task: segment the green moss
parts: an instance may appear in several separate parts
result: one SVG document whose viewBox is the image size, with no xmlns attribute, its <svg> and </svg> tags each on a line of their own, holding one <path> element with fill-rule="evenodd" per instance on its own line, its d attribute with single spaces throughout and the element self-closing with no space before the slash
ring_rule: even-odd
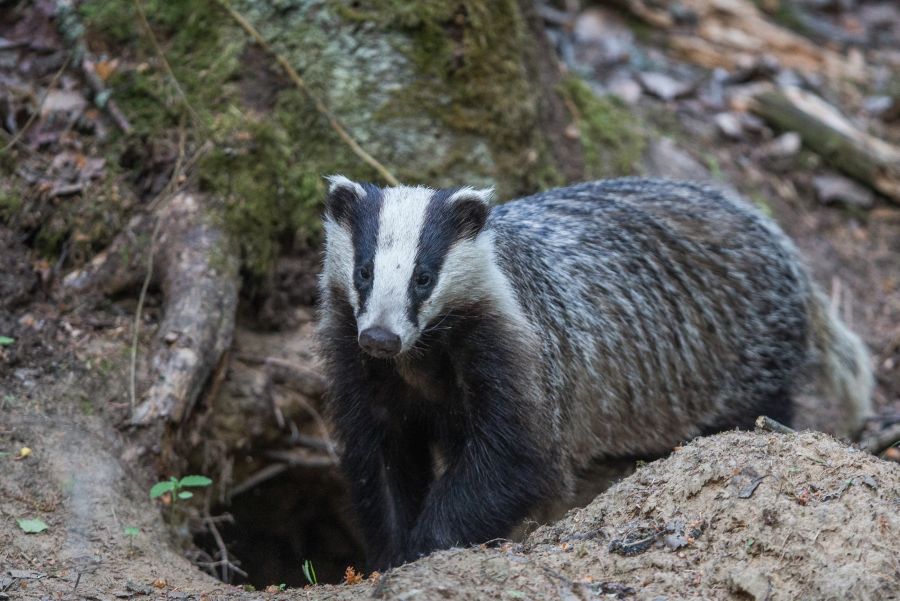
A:
<svg viewBox="0 0 900 601">
<path fill-rule="evenodd" d="M 224 222 L 238 242 L 246 269 L 257 276 L 268 271 L 277 253 L 280 239 L 294 228 L 313 235 L 316 231 L 323 186 L 313 166 L 306 166 L 300 144 L 304 137 L 291 138 L 291 128 L 281 127 L 283 114 L 273 115 L 266 122 L 243 108 L 238 85 L 246 36 L 214 3 L 207 0 L 146 0 L 142 6 L 152 29 L 161 46 L 192 111 L 188 110 L 176 87 L 162 65 L 130 2 L 116 3 L 105 0 L 88 0 L 80 9 L 90 32 L 126 48 L 143 67 L 119 71 L 108 83 L 116 100 L 133 124 L 137 138 L 171 138 L 181 123 L 189 124 L 189 147 L 195 148 L 208 139 L 213 149 L 203 155 L 196 167 L 200 188 L 223 203 Z M 49 230 L 44 241 L 45 247 L 59 244 Z M 298 106 L 294 109 L 311 111 L 311 107 Z"/>
<path fill-rule="evenodd" d="M 444 184 L 464 176 L 477 186 L 495 180 L 504 198 L 563 183 L 538 123 L 537 98 L 525 64 L 530 42 L 517 0 L 466 0 L 449 3 L 442 0 L 361 0 L 352 4 L 338 0 L 261 2 L 236 0 L 235 7 L 259 27 L 263 36 L 302 73 L 311 89 L 325 100 L 361 144 L 405 181 Z M 243 70 L 278 69 L 269 56 L 263 62 L 247 60 L 247 36 L 210 0 L 143 0 L 146 16 L 200 123 L 193 120 L 141 27 L 131 2 L 87 0 L 79 8 L 92 41 L 99 38 L 138 68 L 121 69 L 107 83 L 141 140 L 174 139 L 180 123 L 188 123 L 188 156 L 208 139 L 214 144 L 194 167 L 200 187 L 222 201 L 224 220 L 240 245 L 245 268 L 256 275 L 267 271 L 282 239 L 296 232 L 315 237 L 324 189 L 321 174 L 340 172 L 352 177 L 379 181 L 376 173 L 351 152 L 305 96 L 289 86 L 276 94 L 274 109 L 267 104 L 264 117 L 251 109 L 237 86 L 256 81 Z M 404 85 L 372 90 L 391 73 L 403 73 Z M 48 229 L 46 246 L 59 245 Z M 442 146 L 429 155 L 428 143 Z M 351 33 L 346 22 L 358 27 Z"/>
<path fill-rule="evenodd" d="M 198 126 L 205 128 L 215 111 L 226 108 L 235 91 L 228 88 L 236 73 L 245 37 L 229 22 L 213 2 L 205 0 L 143 0 L 142 6 L 155 36 L 165 50 L 167 59 L 190 104 L 205 121 Z M 152 44 L 142 27 L 132 2 L 112 2 L 108 0 L 88 0 L 79 8 L 91 35 L 104 38 L 107 42 L 128 47 L 136 57 L 145 61 L 141 68 L 116 72 L 107 83 L 113 95 L 140 135 L 158 135 L 167 127 L 176 127 L 180 114 L 186 110 L 174 84 L 163 68 Z"/>
<path fill-rule="evenodd" d="M 395 93 L 389 109 L 379 112 L 380 118 L 391 118 L 409 111 L 424 112 L 450 130 L 487 139 L 493 162 L 489 175 L 497 182 L 503 195 L 517 195 L 559 183 L 561 179 L 550 158 L 537 121 L 537 105 L 525 63 L 529 49 L 524 22 L 516 0 L 447 2 L 435 0 L 411 3 L 400 0 L 369 0 L 358 3 L 357 10 L 337 9 L 346 18 L 373 22 L 382 27 L 400 29 L 414 41 L 406 53 L 414 66 L 417 76 L 414 82 Z"/>
<path fill-rule="evenodd" d="M 298 231 L 314 235 L 319 229 L 319 200 L 324 197 L 323 181 L 296 152 L 288 133 L 276 121 L 257 121 L 246 115 L 232 111 L 228 118 L 217 124 L 215 149 L 200 161 L 200 187 L 224 202 L 224 218 L 240 248 L 244 265 L 253 274 L 264 274 L 277 256 L 279 233 Z"/>
<path fill-rule="evenodd" d="M 562 81 L 561 90 L 577 110 L 576 120 L 584 155 L 586 177 L 599 178 L 634 174 L 638 172 L 640 160 L 646 144 L 646 135 L 643 131 L 638 120 L 634 118 L 624 105 L 613 97 L 602 97 L 595 94 L 586 83 L 573 75 Z"/>
<path fill-rule="evenodd" d="M 3 186 L 0 189 L 0 218 L 4 221 L 9 221 L 14 215 L 18 213 L 22 206 L 23 202 L 21 193 L 17 190 Z"/>
</svg>

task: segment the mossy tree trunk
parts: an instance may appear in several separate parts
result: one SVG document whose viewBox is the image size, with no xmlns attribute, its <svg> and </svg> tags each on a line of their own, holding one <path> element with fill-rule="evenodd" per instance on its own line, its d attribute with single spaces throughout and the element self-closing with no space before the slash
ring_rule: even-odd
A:
<svg viewBox="0 0 900 601">
<path fill-rule="evenodd" d="M 221 4 L 212 0 L 145 0 L 142 14 L 130 3 L 88 0 L 81 5 L 89 46 L 125 56 L 128 65 L 107 80 L 111 91 L 136 131 L 121 142 L 149 154 L 156 141 L 182 140 L 172 179 L 182 191 L 203 199 L 203 227 L 219 229 L 215 253 L 234 252 L 233 258 L 208 257 L 205 265 L 241 264 L 242 274 L 263 282 L 286 239 L 316 246 L 324 175 L 338 172 L 383 184 L 379 173 L 359 158 L 323 113 L 322 104 L 358 144 L 404 183 L 444 186 L 455 185 L 496 186 L 502 200 L 583 177 L 582 139 L 563 133 L 579 115 L 570 113 L 572 87 L 564 84 L 557 61 L 530 1 L 363 0 L 351 4 L 334 0 L 232 0 L 229 4 L 265 41 L 265 47 L 256 43 Z M 151 367 L 131 404 L 144 408 L 157 382 L 175 379 L 197 383 L 209 380 L 225 351 L 218 336 L 183 337 L 198 360 L 178 366 L 179 374 L 157 373 L 171 351 L 164 340 L 145 351 Z M 143 278 L 148 232 L 124 231 L 105 255 L 130 259 L 105 263 L 114 281 L 138 282 Z M 163 285 L 165 321 L 196 322 L 196 331 L 212 331 L 234 319 L 197 303 L 194 314 L 179 299 L 190 298 L 189 290 L 172 296 Z M 165 404 L 178 410 L 144 412 L 130 423 L 168 422 L 149 431 L 177 433 L 186 418 L 202 389 L 194 385 L 178 388 L 193 398 L 168 399 Z M 191 278 L 196 284 L 238 290 L 238 270 L 214 270 L 215 278 Z M 276 59 L 277 54 L 300 74 L 307 89 L 298 88 Z M 165 272 L 174 262 L 158 261 L 154 280 L 165 282 L 181 276 Z M 169 448 L 138 436 L 143 448 Z M 92 285 L 101 293 L 111 285 L 93 278 Z M 262 420 L 266 410 L 242 414 Z M 173 223 L 160 215 L 163 230 Z M 185 239 L 185 253 L 197 250 Z M 157 239 L 173 239 L 162 230 Z"/>
</svg>

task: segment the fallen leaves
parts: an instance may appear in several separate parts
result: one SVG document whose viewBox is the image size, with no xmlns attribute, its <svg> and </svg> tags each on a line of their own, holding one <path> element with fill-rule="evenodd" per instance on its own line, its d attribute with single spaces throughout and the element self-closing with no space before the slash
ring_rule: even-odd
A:
<svg viewBox="0 0 900 601">
<path fill-rule="evenodd" d="M 44 521 L 39 518 L 35 518 L 31 519 L 18 519 L 17 522 L 22 531 L 28 534 L 40 533 L 48 529 L 48 525 Z"/>
<path fill-rule="evenodd" d="M 343 584 L 350 585 L 360 584 L 363 580 L 363 575 L 355 570 L 353 566 L 347 566 L 345 571 L 344 576 Z"/>
</svg>

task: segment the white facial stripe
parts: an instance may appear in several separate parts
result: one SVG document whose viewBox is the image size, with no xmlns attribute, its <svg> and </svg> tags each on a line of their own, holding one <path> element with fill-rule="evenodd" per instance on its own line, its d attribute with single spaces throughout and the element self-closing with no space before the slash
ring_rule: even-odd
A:
<svg viewBox="0 0 900 601">
<path fill-rule="evenodd" d="M 325 282 L 338 284 L 342 289 L 347 290 L 350 302 L 355 312 L 359 310 L 359 296 L 353 283 L 354 259 L 354 251 L 351 234 L 344 226 L 327 218 L 324 224 L 326 239 L 326 250 L 322 276 Z"/>
<path fill-rule="evenodd" d="M 373 277 L 373 288 L 368 298 L 364 314 L 359 317 L 359 331 L 375 326 L 383 327 L 399 335 L 405 352 L 415 341 L 417 333 L 408 316 L 409 295 L 408 291 L 414 268 L 419 238 L 424 224 L 426 210 L 433 190 L 422 187 L 398 187 L 385 189 L 380 217 Z"/>
</svg>

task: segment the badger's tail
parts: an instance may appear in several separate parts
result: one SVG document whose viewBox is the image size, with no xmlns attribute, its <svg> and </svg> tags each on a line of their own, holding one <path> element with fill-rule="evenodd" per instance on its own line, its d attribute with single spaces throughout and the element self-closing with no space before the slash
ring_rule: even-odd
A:
<svg viewBox="0 0 900 601">
<path fill-rule="evenodd" d="M 845 325 L 838 316 L 832 304 L 822 291 L 817 288 L 812 293 L 810 310 L 812 330 L 813 364 L 811 368 L 808 392 L 820 399 L 828 400 L 839 405 L 843 416 L 843 423 L 835 429 L 838 435 L 852 437 L 858 434 L 872 413 L 871 396 L 874 383 L 870 356 L 862 340 Z"/>
</svg>

